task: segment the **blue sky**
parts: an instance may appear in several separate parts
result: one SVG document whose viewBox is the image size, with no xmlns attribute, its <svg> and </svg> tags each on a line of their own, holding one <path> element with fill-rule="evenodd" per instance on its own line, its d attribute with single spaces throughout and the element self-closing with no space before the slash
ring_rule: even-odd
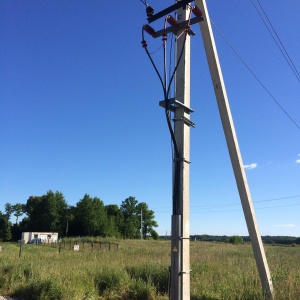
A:
<svg viewBox="0 0 300 300">
<path fill-rule="evenodd" d="M 159 234 L 170 234 L 171 206 L 171 144 L 163 109 L 157 104 L 164 97 L 159 81 L 141 45 L 141 26 L 146 23 L 145 8 L 141 1 L 114 1 L 113 4 L 90 0 L 86 1 L 15 1 L 1 0 L 0 5 L 0 192 L 0 210 L 4 210 L 4 203 L 26 203 L 29 196 L 45 194 L 49 189 L 61 191 L 69 205 L 75 205 L 86 193 L 100 198 L 107 204 L 119 204 L 129 196 L 134 196 L 140 202 L 146 202 L 155 212 Z M 276 104 L 237 57 L 218 32 L 214 30 L 216 42 L 232 112 L 248 179 L 261 234 L 300 236 L 300 131 Z M 194 25 L 195 36 L 191 38 L 191 106 L 195 111 L 191 117 L 197 126 L 191 131 L 190 234 L 248 235 L 224 137 L 198 25 Z M 287 64 L 258 15 L 251 1 L 227 1 L 207 0 L 210 17 L 255 74 L 290 115 L 296 123 L 300 125 L 300 84 Z M 293 0 L 285 2 L 260 0 L 276 31 L 298 70 L 300 66 L 299 40 L 300 36 L 299 1 Z M 160 40 L 146 36 L 149 48 L 160 71 L 162 70 L 163 55 Z M 157 12 L 172 4 L 172 1 L 148 0 Z M 156 30 L 163 28 L 163 19 L 152 24 Z"/>
</svg>

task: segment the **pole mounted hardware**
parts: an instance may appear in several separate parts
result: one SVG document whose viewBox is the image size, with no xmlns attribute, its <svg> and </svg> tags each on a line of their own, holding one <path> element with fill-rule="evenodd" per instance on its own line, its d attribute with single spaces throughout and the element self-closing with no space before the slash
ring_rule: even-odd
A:
<svg viewBox="0 0 300 300">
<path fill-rule="evenodd" d="M 174 98 L 171 98 L 171 99 L 160 101 L 159 104 L 161 107 L 166 108 L 167 105 L 167 109 L 173 112 L 174 112 L 178 109 L 183 108 L 185 113 L 189 115 L 191 113 L 195 111 L 183 103 L 179 101 Z M 195 123 L 193 122 L 188 118 L 184 116 L 179 117 L 181 118 L 174 118 L 173 121 L 182 121 L 187 125 L 193 127 L 195 127 Z"/>
<path fill-rule="evenodd" d="M 164 34 L 172 33 L 176 35 L 176 33 L 180 30 L 185 29 L 188 24 L 192 25 L 200 22 L 204 20 L 203 17 L 193 17 L 195 18 L 191 18 L 189 22 L 188 21 L 184 21 L 177 24 L 177 26 L 170 26 L 165 29 L 160 30 L 153 33 L 152 37 L 155 38 L 162 36 Z M 196 33 L 192 30 L 190 28 L 188 34 L 194 36 L 195 34 Z"/>
<path fill-rule="evenodd" d="M 192 270 L 188 270 L 186 271 L 182 271 L 181 274 L 189 274 L 193 271 Z"/>
<path fill-rule="evenodd" d="M 183 7 L 193 1 L 194 0 L 181 0 L 183 1 L 179 1 L 175 4 L 163 10 L 158 13 L 148 17 L 147 19 L 149 24 L 150 23 L 151 23 L 176 10 Z"/>
<path fill-rule="evenodd" d="M 178 119 L 174 118 L 172 119 L 174 122 L 179 121 L 184 121 L 185 124 L 194 128 L 196 127 L 194 126 L 196 126 L 194 122 L 193 122 L 189 119 L 183 116 L 182 117 Z"/>
<path fill-rule="evenodd" d="M 175 112 L 176 109 L 183 108 L 186 113 L 190 113 L 194 112 L 194 110 L 188 107 L 181 102 L 175 99 L 176 98 L 171 98 L 166 101 L 167 100 L 160 101 L 159 104 L 161 107 L 166 108 L 166 104 L 167 106 L 167 108 L 173 112 Z"/>
<path fill-rule="evenodd" d="M 147 4 L 146 10 L 146 14 L 148 18 L 152 17 L 154 13 L 154 8 L 148 5 Z"/>
</svg>

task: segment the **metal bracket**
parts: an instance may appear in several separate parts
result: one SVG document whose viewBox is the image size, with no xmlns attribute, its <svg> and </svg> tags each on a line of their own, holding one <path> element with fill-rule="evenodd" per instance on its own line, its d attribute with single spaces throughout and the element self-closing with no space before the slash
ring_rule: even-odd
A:
<svg viewBox="0 0 300 300">
<path fill-rule="evenodd" d="M 181 271 L 181 274 L 189 274 L 193 271 L 192 270 L 189 270 L 185 271 Z"/>
<path fill-rule="evenodd" d="M 184 162 L 188 164 L 192 163 L 191 162 L 186 160 L 185 158 L 174 158 L 173 161 L 176 162 L 181 161 L 179 162 Z M 182 237 L 179 238 L 182 239 Z"/>
<path fill-rule="evenodd" d="M 189 126 L 193 126 L 191 127 L 195 128 L 195 123 L 193 122 L 189 119 L 185 117 L 181 117 L 180 119 L 173 119 L 173 121 L 184 121 L 185 124 Z"/>
<path fill-rule="evenodd" d="M 180 22 L 177 27 L 171 26 L 167 27 L 166 29 L 162 29 L 155 32 L 152 36 L 154 38 L 156 38 L 166 34 L 172 33 L 176 35 L 179 30 L 185 29 L 188 24 L 191 25 L 198 23 L 204 20 L 203 18 L 195 17 L 191 19 L 190 22 L 186 21 Z M 188 34 L 192 35 L 193 37 L 195 34 L 195 32 L 193 30 L 189 29 Z"/>
<path fill-rule="evenodd" d="M 167 101 L 168 105 L 167 109 L 171 110 L 173 113 L 176 109 L 183 108 L 186 113 L 191 113 L 195 111 L 189 107 L 188 107 L 181 102 L 175 99 L 176 98 L 171 98 L 166 101 L 167 100 L 160 101 L 159 104 L 161 107 L 166 108 L 166 103 Z"/>
<path fill-rule="evenodd" d="M 185 0 L 178 2 L 167 8 L 161 11 L 160 12 L 153 15 L 148 18 L 147 19 L 149 23 L 153 22 L 153 21 L 157 20 L 162 17 L 182 7 L 193 1 L 194 0 Z"/>
</svg>

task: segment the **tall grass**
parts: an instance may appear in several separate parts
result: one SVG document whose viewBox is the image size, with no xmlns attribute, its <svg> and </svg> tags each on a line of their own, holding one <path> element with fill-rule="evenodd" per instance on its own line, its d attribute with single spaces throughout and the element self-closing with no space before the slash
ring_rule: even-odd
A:
<svg viewBox="0 0 300 300">
<path fill-rule="evenodd" d="M 94 249 L 88 247 L 76 253 L 68 248 L 59 250 L 48 246 L 34 245 L 23 245 L 21 257 L 19 259 L 19 246 L 15 244 L 2 244 L 3 250 L 0 254 L 0 295 L 16 295 L 28 300 L 35 299 L 55 300 L 98 299 L 136 299 L 147 300 L 168 299 L 168 268 L 170 264 L 170 241 L 159 241 L 119 240 L 119 251 L 113 251 Z M 258 273 L 250 244 L 236 245 L 219 243 L 191 242 L 191 299 L 195 300 L 240 299 L 263 299 Z M 267 246 L 266 251 L 277 299 L 287 300 L 300 299 L 300 247 Z"/>
</svg>

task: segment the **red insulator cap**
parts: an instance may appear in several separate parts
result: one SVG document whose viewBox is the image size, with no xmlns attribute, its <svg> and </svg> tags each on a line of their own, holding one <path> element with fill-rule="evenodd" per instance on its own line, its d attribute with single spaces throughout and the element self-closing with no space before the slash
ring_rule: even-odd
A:
<svg viewBox="0 0 300 300">
<path fill-rule="evenodd" d="M 197 6 L 193 6 L 192 9 L 193 14 L 197 17 L 200 18 L 204 17 L 203 16 L 202 12 Z"/>
<path fill-rule="evenodd" d="M 178 23 L 176 19 L 169 15 L 169 16 L 166 17 L 167 22 L 172 26 L 175 27 L 179 26 L 178 25 Z"/>
<path fill-rule="evenodd" d="M 155 30 L 150 26 L 147 24 L 143 26 L 143 30 L 149 34 L 149 35 L 153 36 L 155 34 Z"/>
</svg>

